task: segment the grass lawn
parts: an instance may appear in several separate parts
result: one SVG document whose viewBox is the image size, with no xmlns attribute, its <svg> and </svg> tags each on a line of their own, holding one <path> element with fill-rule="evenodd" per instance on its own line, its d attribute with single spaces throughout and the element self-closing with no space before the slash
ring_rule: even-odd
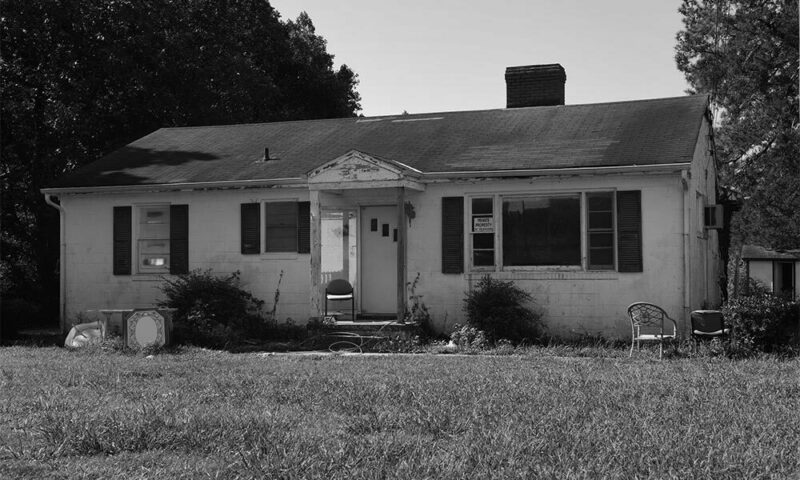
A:
<svg viewBox="0 0 800 480">
<path fill-rule="evenodd" d="M 800 473 L 800 360 L 699 358 L 658 361 L 643 353 L 641 357 L 566 358 L 535 351 L 525 355 L 503 356 L 404 355 L 384 356 L 308 356 L 237 354 L 190 349 L 177 354 L 141 355 L 72 351 L 56 348 L 0 347 L 0 478 L 435 478 L 796 478 Z"/>
</svg>

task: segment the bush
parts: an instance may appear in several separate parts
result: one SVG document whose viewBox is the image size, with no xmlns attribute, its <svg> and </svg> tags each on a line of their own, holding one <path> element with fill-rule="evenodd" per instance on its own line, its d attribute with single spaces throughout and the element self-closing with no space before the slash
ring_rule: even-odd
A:
<svg viewBox="0 0 800 480">
<path fill-rule="evenodd" d="M 450 335 L 451 340 L 461 351 L 478 350 L 483 350 L 487 349 L 491 346 L 487 333 L 474 327 L 464 326 L 457 324 L 454 325 L 455 329 Z"/>
<path fill-rule="evenodd" d="M 727 324 L 732 330 L 732 335 L 738 347 L 751 351 L 770 351 L 798 342 L 798 327 L 800 320 L 800 303 L 787 300 L 768 293 L 760 292 L 756 294 L 741 296 L 731 300 L 723 307 L 723 313 Z"/>
<path fill-rule="evenodd" d="M 466 293 L 464 309 L 467 316 L 467 326 L 486 332 L 492 340 L 505 339 L 515 342 L 526 340 L 538 340 L 541 335 L 540 315 L 530 308 L 532 297 L 526 292 L 518 287 L 511 281 L 497 280 L 486 274 L 477 284 L 474 290 Z"/>
<path fill-rule="evenodd" d="M 238 271 L 223 277 L 216 276 L 210 271 L 195 270 L 187 274 L 179 275 L 175 280 L 165 279 L 160 289 L 167 299 L 158 302 L 159 307 L 174 308 L 173 323 L 176 343 L 193 343 L 199 345 L 219 347 L 229 343 L 235 343 L 243 337 L 261 334 L 267 327 L 261 313 L 264 302 L 240 287 L 240 275 Z"/>
</svg>

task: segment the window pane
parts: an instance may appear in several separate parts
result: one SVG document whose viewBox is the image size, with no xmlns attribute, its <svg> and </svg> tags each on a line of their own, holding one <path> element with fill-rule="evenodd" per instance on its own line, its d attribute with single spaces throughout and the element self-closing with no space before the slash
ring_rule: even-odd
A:
<svg viewBox="0 0 800 480">
<path fill-rule="evenodd" d="M 597 212 L 589 211 L 589 229 L 609 229 L 613 228 L 613 216 L 611 211 L 605 212 Z"/>
<path fill-rule="evenodd" d="M 600 247 L 613 247 L 613 240 L 614 236 L 613 233 L 589 233 L 589 248 Z"/>
<path fill-rule="evenodd" d="M 266 245 L 265 250 L 268 252 L 297 252 L 297 235 L 296 228 L 292 227 L 271 227 L 267 229 Z"/>
<path fill-rule="evenodd" d="M 553 197 L 512 198 L 503 200 L 503 260 L 505 265 L 513 266 L 538 265 L 581 265 L 580 214 L 580 195 Z"/>
<path fill-rule="evenodd" d="M 589 269 L 612 269 L 614 262 L 614 255 L 613 248 L 594 248 L 589 250 Z"/>
<path fill-rule="evenodd" d="M 493 203 L 493 198 L 476 198 L 472 200 L 472 215 L 481 214 L 493 214 L 493 209 L 492 205 Z"/>
<path fill-rule="evenodd" d="M 265 204 L 265 252 L 297 252 L 297 202 L 269 202 Z"/>
<path fill-rule="evenodd" d="M 473 248 L 478 249 L 494 249 L 494 234 L 473 234 Z"/>
<path fill-rule="evenodd" d="M 588 202 L 588 206 L 589 210 L 600 210 L 611 211 L 613 207 L 612 193 L 607 193 L 587 194 Z"/>
<path fill-rule="evenodd" d="M 494 266 L 494 250 L 477 250 L 473 252 L 473 266 Z"/>
</svg>

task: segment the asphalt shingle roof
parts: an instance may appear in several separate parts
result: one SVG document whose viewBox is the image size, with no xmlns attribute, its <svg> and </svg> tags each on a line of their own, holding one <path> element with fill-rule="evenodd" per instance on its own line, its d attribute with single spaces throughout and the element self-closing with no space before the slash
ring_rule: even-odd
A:
<svg viewBox="0 0 800 480">
<path fill-rule="evenodd" d="M 742 259 L 749 260 L 800 260 L 800 249 L 780 251 L 770 250 L 760 246 L 752 245 L 745 245 L 742 250 Z"/>
<path fill-rule="evenodd" d="M 273 179 L 301 177 L 312 169 L 353 149 L 408 165 L 424 172 L 450 172 L 665 164 L 691 161 L 702 119 L 708 105 L 705 95 L 610 103 L 419 114 L 412 115 L 160 129 L 58 180 L 53 188 Z M 269 148 L 271 160 L 263 163 L 264 148 Z"/>
</svg>

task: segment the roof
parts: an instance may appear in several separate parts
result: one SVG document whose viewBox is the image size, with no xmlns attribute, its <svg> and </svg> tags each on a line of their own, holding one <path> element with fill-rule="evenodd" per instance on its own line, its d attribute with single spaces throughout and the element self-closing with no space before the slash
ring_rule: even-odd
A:
<svg viewBox="0 0 800 480">
<path fill-rule="evenodd" d="M 59 179 L 52 188 L 164 184 L 303 178 L 306 172 L 351 150 L 356 150 L 404 164 L 426 173 L 672 164 L 691 161 L 708 101 L 706 96 L 693 96 L 597 104 L 536 107 L 375 117 L 173 128 L 162 128 L 114 152 Z M 263 161 L 265 148 L 269 149 L 270 161 Z"/>
<path fill-rule="evenodd" d="M 800 260 L 800 249 L 780 251 L 770 250 L 760 246 L 752 245 L 745 245 L 742 250 L 742 259 L 747 260 L 786 260 L 790 261 L 795 260 Z"/>
</svg>

